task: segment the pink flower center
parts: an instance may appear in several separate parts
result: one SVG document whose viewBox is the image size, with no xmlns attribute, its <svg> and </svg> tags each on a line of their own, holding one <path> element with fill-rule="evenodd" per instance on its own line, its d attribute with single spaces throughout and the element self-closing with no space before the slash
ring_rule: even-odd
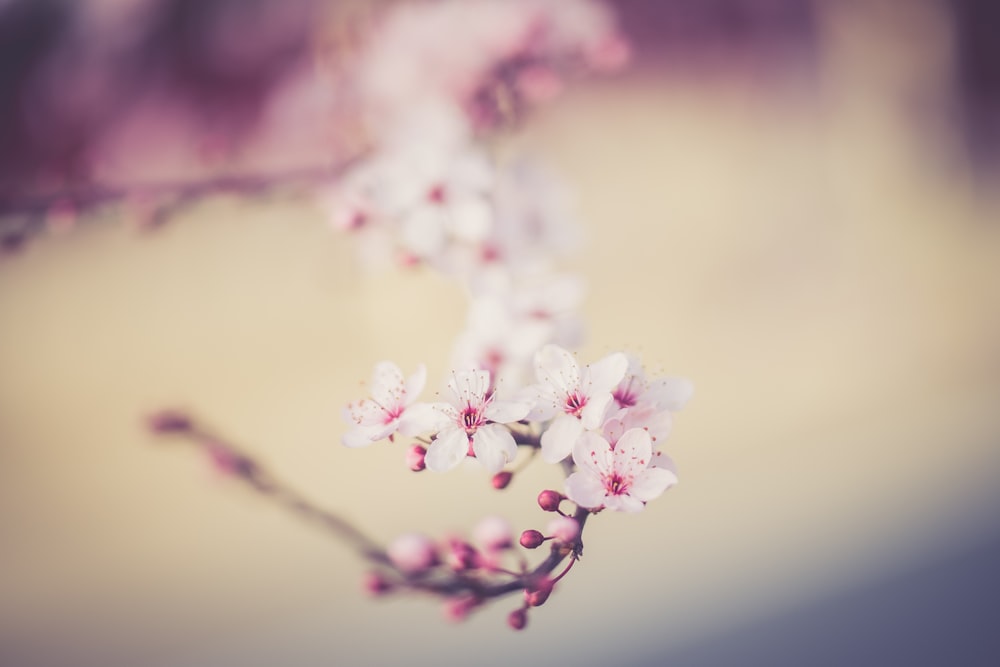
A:
<svg viewBox="0 0 1000 667">
<path fill-rule="evenodd" d="M 581 412 L 587 403 L 587 397 L 576 392 L 573 392 L 567 396 L 564 409 L 565 412 L 574 416 L 579 416 Z"/>
<path fill-rule="evenodd" d="M 627 493 L 631 479 L 627 479 L 617 473 L 613 473 L 605 478 L 605 485 L 608 492 L 614 495 L 623 495 Z"/>
<path fill-rule="evenodd" d="M 472 435 L 483 422 L 483 418 L 479 408 L 471 405 L 467 405 L 460 414 L 461 421 L 460 425 L 464 428 L 468 435 Z"/>
<path fill-rule="evenodd" d="M 618 386 L 613 392 L 613 398 L 621 408 L 626 408 L 635 406 L 638 400 L 638 391 L 633 387 L 634 378 L 630 378 L 624 387 Z"/>
</svg>

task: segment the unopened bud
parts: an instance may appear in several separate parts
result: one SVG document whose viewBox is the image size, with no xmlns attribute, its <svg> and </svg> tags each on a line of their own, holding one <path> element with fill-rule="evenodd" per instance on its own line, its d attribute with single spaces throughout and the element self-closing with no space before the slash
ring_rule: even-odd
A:
<svg viewBox="0 0 1000 667">
<path fill-rule="evenodd" d="M 480 603 L 477 598 L 469 596 L 463 596 L 461 597 L 449 598 L 445 603 L 444 610 L 444 614 L 447 620 L 454 622 L 460 622 L 465 620 L 471 612 Z"/>
<path fill-rule="evenodd" d="M 563 495 L 553 490 L 543 490 L 539 495 L 537 500 L 540 507 L 545 511 L 553 512 L 558 510 L 561 502 L 564 498 Z"/>
<path fill-rule="evenodd" d="M 491 483 L 494 488 L 498 490 L 505 489 L 510 483 L 514 474 L 508 471 L 501 471 L 493 476 Z"/>
<path fill-rule="evenodd" d="M 370 595 L 375 596 L 379 596 L 389 592 L 392 588 L 392 584 L 380 573 L 372 571 L 365 574 L 363 581 L 363 589 Z"/>
<path fill-rule="evenodd" d="M 509 627 L 515 630 L 522 630 L 527 624 L 527 610 L 524 608 L 519 608 L 510 613 L 507 618 L 507 623 Z"/>
<path fill-rule="evenodd" d="M 544 536 L 539 531 L 532 529 L 523 531 L 519 541 L 522 547 L 529 549 L 534 549 L 540 546 L 545 540 Z"/>
<path fill-rule="evenodd" d="M 417 533 L 408 533 L 398 537 L 389 544 L 386 551 L 387 555 L 392 563 L 403 572 L 407 574 L 416 574 L 426 571 L 438 562 L 438 557 L 433 543 L 426 537 Z"/>
<path fill-rule="evenodd" d="M 421 445 L 414 445 L 407 451 L 406 458 L 406 463 L 410 470 L 417 472 L 424 470 L 426 466 L 425 459 L 427 451 L 426 448 Z"/>
<path fill-rule="evenodd" d="M 512 527 L 506 519 L 497 516 L 483 518 L 475 527 L 472 534 L 474 539 L 486 549 L 495 551 L 510 548 L 513 542 Z"/>
<path fill-rule="evenodd" d="M 576 520 L 570 517 L 557 516 L 552 519 L 547 527 L 548 534 L 557 540 L 564 543 L 571 543 L 579 536 L 580 530 L 580 525 Z"/>
<path fill-rule="evenodd" d="M 552 592 L 554 585 L 551 579 L 545 577 L 535 582 L 525 590 L 525 598 L 527 605 L 535 607 L 540 606 L 546 602 Z"/>
<path fill-rule="evenodd" d="M 468 543 L 461 540 L 453 540 L 449 542 L 448 565 L 456 571 L 461 571 L 475 569 L 479 564 L 478 552 Z"/>
</svg>

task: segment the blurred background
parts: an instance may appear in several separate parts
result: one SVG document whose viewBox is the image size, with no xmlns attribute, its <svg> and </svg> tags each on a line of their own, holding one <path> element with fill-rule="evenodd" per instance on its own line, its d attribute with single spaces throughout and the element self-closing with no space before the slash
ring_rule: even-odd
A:
<svg viewBox="0 0 1000 667">
<path fill-rule="evenodd" d="M 1000 212 L 996 168 L 1000 147 L 1000 13 L 995 2 L 730 0 L 614 3 L 635 55 L 624 74 L 579 82 L 503 141 L 552 162 L 576 189 L 587 242 L 568 266 L 590 284 L 584 358 L 628 348 L 659 370 L 692 378 L 697 389 L 668 443 L 682 482 L 638 516 L 601 515 L 588 526 L 586 557 L 518 635 L 502 620 L 517 601 L 497 602 L 458 627 L 445 622 L 435 599 L 366 599 L 359 584 L 365 566 L 349 549 L 222 478 L 189 449 L 153 441 L 142 417 L 163 406 L 188 409 L 268 463 L 279 476 L 386 540 L 413 527 L 434 535 L 468 531 L 484 514 L 503 513 L 520 530 L 542 525 L 534 491 L 560 483 L 557 470 L 534 466 L 500 494 L 475 472 L 412 475 L 399 447 L 341 448 L 340 407 L 357 396 L 375 361 L 390 357 L 407 370 L 424 361 L 438 386 L 466 305 L 456 286 L 427 271 L 361 272 L 351 238 L 331 232 L 318 205 L 294 190 L 261 193 L 253 176 L 218 196 L 196 196 L 170 212 L 169 224 L 138 232 L 128 184 L 265 173 L 308 175 L 353 156 L 352 100 L 336 86 L 341 50 L 367 3 L 92 0 L 86 3 L 4 0 L 0 6 L 0 226 L 8 253 L 0 259 L 0 664 L 13 666 L 509 664 L 644 665 L 1000 664 L 1000 484 Z"/>
</svg>

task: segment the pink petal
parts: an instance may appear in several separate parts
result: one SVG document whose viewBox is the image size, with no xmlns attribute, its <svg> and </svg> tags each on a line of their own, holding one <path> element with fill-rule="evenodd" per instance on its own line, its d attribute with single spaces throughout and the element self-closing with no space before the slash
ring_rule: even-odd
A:
<svg viewBox="0 0 1000 667">
<path fill-rule="evenodd" d="M 617 443 L 613 452 L 613 466 L 615 471 L 622 476 L 636 475 L 649 466 L 652 454 L 651 442 L 649 434 L 641 428 L 634 428 L 625 432 Z"/>
<path fill-rule="evenodd" d="M 607 501 L 605 488 L 601 480 L 588 472 L 579 471 L 572 474 L 566 479 L 565 486 L 567 497 L 579 506 L 587 508 L 598 508 Z"/>
<path fill-rule="evenodd" d="M 587 366 L 584 371 L 584 378 L 585 388 L 589 394 L 601 394 L 612 391 L 624 377 L 628 369 L 629 364 L 628 359 L 623 353 L 613 353 Z"/>
<path fill-rule="evenodd" d="M 342 444 L 348 447 L 355 448 L 366 446 L 371 444 L 377 440 L 372 438 L 373 431 L 370 427 L 359 426 L 341 435 L 341 440 Z"/>
<path fill-rule="evenodd" d="M 535 354 L 535 365 L 536 375 L 540 383 L 547 384 L 556 389 L 561 393 L 566 394 L 578 387 L 580 383 L 580 376 L 578 364 L 572 354 L 559 346 L 548 344 Z"/>
<path fill-rule="evenodd" d="M 541 452 L 543 460 L 549 463 L 556 463 L 563 460 L 571 453 L 578 438 L 583 432 L 583 425 L 576 418 L 564 415 L 556 418 L 541 436 Z"/>
<path fill-rule="evenodd" d="M 664 468 L 649 468 L 636 475 L 629 487 L 629 495 L 641 501 L 649 501 L 659 496 L 667 489 L 677 483 L 677 478 L 674 473 Z"/>
<path fill-rule="evenodd" d="M 612 469 L 612 450 L 607 440 L 593 432 L 585 432 L 577 440 L 573 449 L 573 458 L 576 465 L 582 469 L 590 472 L 599 477 L 610 473 Z"/>
<path fill-rule="evenodd" d="M 466 433 L 456 427 L 450 427 L 439 433 L 438 437 L 429 445 L 425 460 L 425 464 L 427 468 L 436 472 L 443 472 L 453 469 L 464 459 L 468 451 L 468 438 Z"/>
<path fill-rule="evenodd" d="M 662 451 L 653 452 L 651 466 L 652 467 L 665 469 L 677 475 L 677 470 L 674 461 Z"/>
<path fill-rule="evenodd" d="M 507 463 L 515 458 L 517 454 L 517 446 L 511 434 L 507 428 L 496 424 L 491 424 L 479 428 L 473 437 L 473 449 L 477 459 L 491 473 L 499 472 Z"/>
</svg>

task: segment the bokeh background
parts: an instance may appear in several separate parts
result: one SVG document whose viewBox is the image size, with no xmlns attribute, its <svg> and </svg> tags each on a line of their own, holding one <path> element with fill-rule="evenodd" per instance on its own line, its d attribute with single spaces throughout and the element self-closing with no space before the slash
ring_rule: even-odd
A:
<svg viewBox="0 0 1000 667">
<path fill-rule="evenodd" d="M 484 514 L 503 513 L 519 530 L 543 524 L 533 491 L 558 484 L 558 471 L 534 466 L 501 494 L 474 470 L 439 476 L 407 472 L 400 447 L 341 448 L 340 406 L 355 397 L 375 362 L 390 357 L 407 370 L 424 361 L 439 384 L 466 305 L 455 286 L 428 272 L 363 272 L 350 238 L 330 231 L 318 206 L 306 197 L 205 197 L 178 211 L 161 228 L 140 233 L 115 210 L 84 218 L 67 234 L 48 234 L 0 261 L 0 663 L 13 666 L 432 665 L 1000 664 L 1000 483 L 1000 198 L 996 189 L 997 65 L 997 13 L 988 2 L 715 2 L 617 2 L 625 30 L 637 41 L 633 66 L 621 75 L 578 83 L 504 142 L 504 151 L 528 150 L 555 164 L 575 188 L 587 242 L 567 266 L 588 280 L 586 358 L 623 348 L 638 352 L 656 369 L 692 378 L 696 397 L 678 417 L 668 448 L 680 468 L 681 483 L 637 516 L 601 515 L 588 526 L 586 557 L 520 635 L 503 624 L 516 601 L 500 601 L 458 626 L 447 624 L 434 599 L 367 599 L 358 584 L 366 566 L 345 546 L 223 479 L 190 449 L 153 441 L 142 417 L 163 406 L 189 409 L 267 463 L 281 477 L 385 540 L 415 527 L 432 534 L 467 531 Z M 240 164 L 291 164 L 318 144 L 304 139 L 290 151 L 273 126 L 250 120 L 243 126 L 260 148 Z M 70 159 L 55 149 L 36 163 L 3 160 L 7 208 L 27 201 L 47 160 Z M 166 154 L 149 147 L 123 152 L 128 169 L 164 169 Z M 162 147 L 196 130 L 148 129 L 138 135 Z M 31 53 L 31 39 L 7 30 L 2 46 Z M 26 3 L 0 2 L 1 21 Z M 7 59 L 5 86 L 21 82 Z"/>
</svg>

